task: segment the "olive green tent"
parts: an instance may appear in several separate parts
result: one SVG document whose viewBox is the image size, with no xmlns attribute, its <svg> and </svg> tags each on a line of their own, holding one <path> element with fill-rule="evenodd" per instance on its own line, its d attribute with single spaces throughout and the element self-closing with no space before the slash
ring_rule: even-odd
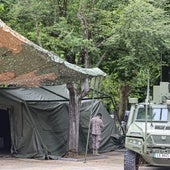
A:
<svg viewBox="0 0 170 170">
<path fill-rule="evenodd" d="M 22 88 L 0 89 L 0 117 L 1 115 L 0 124 L 0 129 L 4 129 L 0 133 L 0 152 L 4 149 L 10 153 L 17 157 L 34 158 L 44 159 L 47 158 L 56 159 L 59 157 L 63 156 L 67 153 L 68 143 L 69 123 L 68 98 L 68 92 L 65 86 L 61 85 L 62 86 L 46 86 L 39 88 Z M 100 147 L 100 152 L 107 152 L 115 149 L 120 146 L 118 143 L 120 135 L 121 136 L 119 128 L 117 128 L 116 123 L 111 117 L 101 101 L 97 100 L 83 100 L 81 105 L 80 122 L 79 152 L 85 152 L 90 114 L 94 115 L 99 112 L 103 113 L 103 120 L 105 126 L 102 133 L 102 139 Z M 88 153 L 91 151 L 91 139 L 90 137 Z"/>
</svg>

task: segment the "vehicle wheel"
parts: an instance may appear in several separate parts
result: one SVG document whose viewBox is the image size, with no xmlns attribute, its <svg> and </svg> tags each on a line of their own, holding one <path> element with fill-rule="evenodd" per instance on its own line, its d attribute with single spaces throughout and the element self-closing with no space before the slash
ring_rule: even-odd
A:
<svg viewBox="0 0 170 170">
<path fill-rule="evenodd" d="M 139 166 L 139 157 L 137 153 L 136 155 L 136 153 L 132 151 L 127 149 L 124 154 L 124 170 L 138 170 Z"/>
</svg>

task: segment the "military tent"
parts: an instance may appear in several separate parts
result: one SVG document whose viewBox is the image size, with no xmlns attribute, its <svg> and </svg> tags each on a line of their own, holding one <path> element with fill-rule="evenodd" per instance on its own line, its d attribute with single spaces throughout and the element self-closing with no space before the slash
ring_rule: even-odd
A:
<svg viewBox="0 0 170 170">
<path fill-rule="evenodd" d="M 69 95 L 65 86 L 62 85 L 58 86 L 47 86 L 36 88 L 15 88 L 7 89 L 1 88 L 0 91 L 0 137 L 0 151 L 5 150 L 17 157 L 27 158 L 52 159 L 56 159 L 63 156 L 67 153 L 68 146 L 69 122 L 69 113 L 68 109 Z M 100 147 L 100 152 L 107 152 L 113 150 L 118 147 L 117 142 L 119 140 L 120 132 L 116 125 L 113 118 L 112 119 L 107 110 L 104 106 L 100 100 L 83 100 L 81 107 L 80 120 L 80 126 L 79 149 L 79 153 L 85 152 L 90 116 L 91 113 L 93 116 L 99 112 L 103 113 L 103 120 L 105 126 L 102 133 L 102 139 Z M 91 139 L 90 137 L 88 151 L 91 152 Z"/>
</svg>

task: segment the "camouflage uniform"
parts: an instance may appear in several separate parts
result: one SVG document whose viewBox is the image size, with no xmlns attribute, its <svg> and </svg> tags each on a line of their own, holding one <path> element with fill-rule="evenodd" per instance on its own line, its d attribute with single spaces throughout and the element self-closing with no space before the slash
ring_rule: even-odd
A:
<svg viewBox="0 0 170 170">
<path fill-rule="evenodd" d="M 99 144 L 100 146 L 101 136 L 100 138 L 102 128 L 104 127 L 102 119 L 101 120 L 100 116 L 96 116 L 92 118 L 91 121 L 92 129 L 92 133 L 93 149 L 93 154 L 98 154 Z"/>
</svg>

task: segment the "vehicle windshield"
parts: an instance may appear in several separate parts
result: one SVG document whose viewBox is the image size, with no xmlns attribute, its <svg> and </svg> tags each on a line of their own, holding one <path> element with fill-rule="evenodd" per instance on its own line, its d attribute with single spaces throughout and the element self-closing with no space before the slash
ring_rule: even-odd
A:
<svg viewBox="0 0 170 170">
<path fill-rule="evenodd" d="M 152 121 L 154 122 L 157 121 L 155 122 L 160 121 L 158 122 L 163 121 L 168 121 L 168 109 L 166 108 L 148 108 L 147 122 L 148 121 Z M 136 116 L 136 121 L 145 121 L 145 108 L 143 107 L 144 108 L 139 108 L 138 111 L 137 118 Z"/>
</svg>

